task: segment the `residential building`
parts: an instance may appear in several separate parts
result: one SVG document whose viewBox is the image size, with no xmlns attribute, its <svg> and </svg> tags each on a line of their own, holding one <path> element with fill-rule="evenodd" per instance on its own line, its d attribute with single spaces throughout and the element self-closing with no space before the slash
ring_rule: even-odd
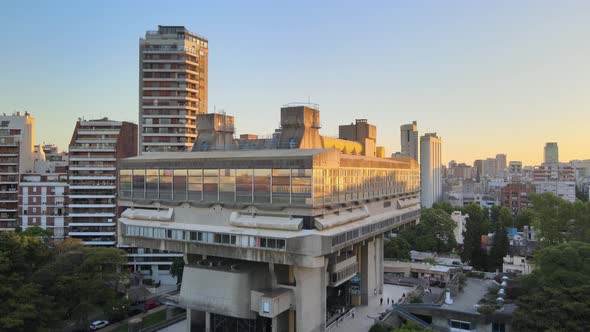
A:
<svg viewBox="0 0 590 332">
<path fill-rule="evenodd" d="M 521 161 L 510 161 L 508 167 L 510 175 L 511 174 L 521 174 L 523 170 L 523 165 Z"/>
<path fill-rule="evenodd" d="M 457 244 L 462 245 L 463 243 L 463 233 L 465 229 L 466 221 L 469 216 L 470 215 L 464 214 L 463 215 L 461 211 L 453 211 L 451 215 L 452 220 L 455 222 L 456 226 L 454 229 L 454 233 L 457 243 Z"/>
<path fill-rule="evenodd" d="M 117 180 L 116 176 L 117 164 L 121 159 L 137 155 L 137 125 L 127 122 L 114 121 L 107 118 L 93 120 L 79 120 L 76 124 L 69 148 L 69 185 L 70 195 L 69 216 L 71 220 L 69 224 L 69 237 L 81 239 L 85 245 L 115 246 L 117 211 L 116 198 Z"/>
<path fill-rule="evenodd" d="M 23 113 L 17 112 L 9 116 L 6 115 L 0 116 L 0 231 L 13 230 L 17 229 L 18 225 L 18 192 L 20 175 L 33 171 L 34 165 L 34 118 L 27 112 Z"/>
<path fill-rule="evenodd" d="M 417 127 L 417 123 L 418 122 L 414 121 L 410 124 L 405 124 L 400 127 L 401 135 L 401 157 L 408 157 L 418 161 L 419 155 L 419 135 Z"/>
<path fill-rule="evenodd" d="M 225 151 L 221 148 L 217 137 L 209 136 L 208 151 L 150 154 L 121 160 L 118 203 L 125 209 L 119 220 L 119 240 L 124 245 L 184 253 L 186 263 L 178 304 L 187 309 L 187 321 L 191 329 L 257 331 L 324 331 L 343 314 L 341 309 L 359 303 L 366 304 L 375 293 L 381 294 L 383 286 L 383 235 L 404 225 L 416 223 L 420 215 L 418 163 L 410 158 L 380 158 L 358 154 L 363 151 L 360 142 L 320 136 L 319 131 L 319 110 L 305 106 L 290 105 L 281 109 L 281 130 L 279 136 L 267 141 L 260 140 L 261 148 L 237 142 Z"/>
<path fill-rule="evenodd" d="M 481 174 L 482 176 L 491 178 L 496 177 L 497 171 L 498 171 L 497 166 L 497 162 L 495 158 L 488 158 L 484 160 L 483 161 L 483 169 Z"/>
<path fill-rule="evenodd" d="M 507 166 L 507 155 L 505 154 L 497 154 L 495 160 L 496 158 L 496 171 L 498 172 L 506 170 Z"/>
<path fill-rule="evenodd" d="M 190 151 L 197 136 L 196 116 L 207 112 L 208 102 L 208 40 L 189 31 L 184 26 L 165 26 L 159 25 L 157 31 L 150 31 L 146 32 L 145 38 L 140 39 L 140 53 L 139 69 L 140 73 L 139 86 L 140 97 L 139 104 L 139 153 L 165 151 Z"/>
<path fill-rule="evenodd" d="M 549 142 L 545 144 L 544 153 L 544 163 L 559 163 L 559 159 L 558 144 L 555 142 Z"/>
<path fill-rule="evenodd" d="M 66 229 L 69 220 L 67 215 L 68 201 L 68 186 L 66 173 L 40 173 L 34 174 L 21 174 L 19 186 L 19 196 L 20 226 L 24 230 L 30 227 L 37 226 L 52 233 L 53 238 L 57 240 L 63 240 L 67 234 Z"/>
<path fill-rule="evenodd" d="M 509 208 L 512 212 L 513 216 L 516 216 L 520 211 L 529 207 L 530 203 L 530 195 L 535 193 L 535 188 L 533 185 L 525 183 L 510 183 L 501 190 L 500 202 L 501 206 Z"/>
<path fill-rule="evenodd" d="M 575 202 L 576 198 L 576 187 L 575 169 L 571 166 L 567 164 L 551 163 L 535 167 L 533 171 L 533 183 L 538 194 L 549 192 L 571 202 Z"/>
<path fill-rule="evenodd" d="M 427 133 L 420 138 L 420 151 L 421 155 L 420 160 L 421 190 L 421 202 L 423 207 L 431 207 L 433 203 L 440 201 L 442 198 L 442 179 L 441 168 L 442 164 L 441 159 L 441 139 L 434 133 Z"/>
</svg>

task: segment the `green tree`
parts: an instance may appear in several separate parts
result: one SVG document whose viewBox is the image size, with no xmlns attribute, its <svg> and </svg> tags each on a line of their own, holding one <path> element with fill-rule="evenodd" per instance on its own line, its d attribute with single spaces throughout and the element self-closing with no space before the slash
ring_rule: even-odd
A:
<svg viewBox="0 0 590 332">
<path fill-rule="evenodd" d="M 83 247 L 78 241 L 68 240 L 61 244 L 54 246 L 49 244 L 45 233 L 33 228 L 20 232 L 0 232 L 0 331 L 62 331 L 71 321 L 85 328 L 91 313 L 102 312 L 110 318 L 120 318 L 125 315 L 127 303 L 124 297 L 127 281 L 126 274 L 121 268 L 126 261 L 125 253 L 115 248 L 101 248 Z"/>
<path fill-rule="evenodd" d="M 487 260 L 488 266 L 488 270 L 494 272 L 497 270 L 502 271 L 503 259 L 507 254 L 509 246 L 509 241 L 506 229 L 500 225 L 499 226 L 494 234 L 493 241 L 493 245 L 490 252 L 489 256 Z"/>
<path fill-rule="evenodd" d="M 422 251 L 451 252 L 456 246 L 456 240 L 454 234 L 455 223 L 451 218 L 449 214 L 442 210 L 438 209 L 427 208 L 422 209 L 420 223 L 412 227 L 403 230 L 400 235 L 409 244 L 412 249 Z"/>
<path fill-rule="evenodd" d="M 567 237 L 571 240 L 590 242 L 590 202 L 577 201 L 574 205 L 574 215 L 573 224 L 570 224 L 569 236 Z"/>
<path fill-rule="evenodd" d="M 182 283 L 183 272 L 185 264 L 184 259 L 179 257 L 174 259 L 171 268 L 171 273 L 172 277 L 176 277 L 177 279 L 177 285 Z"/>
<path fill-rule="evenodd" d="M 544 248 L 536 253 L 534 258 L 536 267 L 532 274 L 522 277 L 520 284 L 522 289 L 517 300 L 518 307 L 513 316 L 513 330 L 526 332 L 531 331 L 586 331 L 590 324 L 590 277 L 590 243 L 572 241 Z"/>
<path fill-rule="evenodd" d="M 0 331 L 45 331 L 50 324 L 51 316 L 50 312 L 51 306 L 51 299 L 41 293 L 41 288 L 31 281 L 31 277 L 46 258 L 41 240 L 37 237 L 21 236 L 13 232 L 0 232 Z"/>
<path fill-rule="evenodd" d="M 501 227 L 514 227 L 514 218 L 513 218 L 511 210 L 505 207 L 501 207 L 499 210 L 498 214 L 498 218 L 494 223 L 499 225 Z"/>
<path fill-rule="evenodd" d="M 496 206 L 492 206 L 490 210 L 490 221 L 493 223 L 495 223 L 499 221 L 501 206 L 495 205 Z"/>
<path fill-rule="evenodd" d="M 573 204 L 551 193 L 544 193 L 539 195 L 531 195 L 532 209 L 541 240 L 544 245 L 550 245 L 562 243 L 567 239 L 567 231 L 570 226 L 570 222 L 573 218 L 575 214 Z"/>
<path fill-rule="evenodd" d="M 407 241 L 400 237 L 396 237 L 385 241 L 384 248 L 384 254 L 385 258 L 403 260 L 407 260 L 411 259 L 410 250 L 410 246 Z"/>
<path fill-rule="evenodd" d="M 515 227 L 517 227 L 521 232 L 524 228 L 524 226 L 533 226 L 534 224 L 534 212 L 530 209 L 522 209 L 524 210 L 520 210 L 515 219 Z"/>
<path fill-rule="evenodd" d="M 463 249 L 461 252 L 461 257 L 462 261 L 467 262 L 477 269 L 481 270 L 486 268 L 486 253 L 481 246 L 481 236 L 488 233 L 485 227 L 484 220 L 487 220 L 481 207 L 473 202 L 463 208 L 463 213 L 468 215 L 465 226 L 465 229 L 463 233 L 464 239 Z"/>
<path fill-rule="evenodd" d="M 446 212 L 450 215 L 455 211 L 460 209 L 453 207 L 449 202 L 434 202 L 432 206 L 433 209 L 440 209 Z"/>
</svg>

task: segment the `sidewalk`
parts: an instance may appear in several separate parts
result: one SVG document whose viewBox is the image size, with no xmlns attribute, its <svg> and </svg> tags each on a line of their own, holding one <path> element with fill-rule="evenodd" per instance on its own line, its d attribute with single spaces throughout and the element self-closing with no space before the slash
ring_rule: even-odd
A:
<svg viewBox="0 0 590 332">
<path fill-rule="evenodd" d="M 332 332 L 367 332 L 374 324 L 374 319 L 379 316 L 379 314 L 386 311 L 387 306 L 387 297 L 391 300 L 401 298 L 403 293 L 408 293 L 413 287 L 398 286 L 396 285 L 384 284 L 383 295 L 370 296 L 369 305 L 359 306 L 355 308 L 355 317 L 346 319 L 330 330 Z M 380 304 L 380 300 L 383 296 L 383 305 Z M 390 307 L 392 304 L 390 301 Z"/>
</svg>

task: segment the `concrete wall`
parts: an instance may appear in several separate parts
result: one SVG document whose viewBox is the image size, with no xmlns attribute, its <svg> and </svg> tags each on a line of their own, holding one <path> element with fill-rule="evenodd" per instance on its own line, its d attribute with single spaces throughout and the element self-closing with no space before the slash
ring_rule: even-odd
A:
<svg viewBox="0 0 590 332">
<path fill-rule="evenodd" d="M 326 327 L 326 297 L 327 277 L 326 266 L 318 268 L 308 268 L 296 266 L 294 272 L 297 285 L 295 290 L 296 312 L 296 327 L 297 331 L 314 332 L 324 331 Z"/>
</svg>

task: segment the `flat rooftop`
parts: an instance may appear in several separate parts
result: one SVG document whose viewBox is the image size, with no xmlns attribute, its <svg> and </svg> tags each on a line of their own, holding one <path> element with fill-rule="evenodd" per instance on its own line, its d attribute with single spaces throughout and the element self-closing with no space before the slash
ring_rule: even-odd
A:
<svg viewBox="0 0 590 332">
<path fill-rule="evenodd" d="M 468 278 L 462 292 L 459 292 L 458 296 L 452 297 L 454 303 L 450 305 L 444 304 L 441 307 L 446 308 L 453 310 L 457 310 L 475 313 L 477 313 L 478 303 L 487 293 L 489 287 L 496 284 L 491 280 L 483 279 Z"/>
</svg>

